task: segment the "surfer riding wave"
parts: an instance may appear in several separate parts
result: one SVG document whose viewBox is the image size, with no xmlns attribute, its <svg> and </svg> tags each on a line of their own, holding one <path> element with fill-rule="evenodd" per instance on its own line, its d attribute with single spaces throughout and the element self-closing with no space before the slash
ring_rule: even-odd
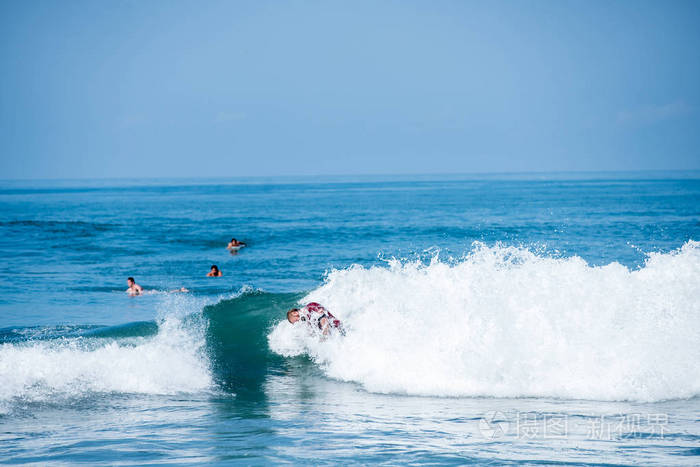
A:
<svg viewBox="0 0 700 467">
<path fill-rule="evenodd" d="M 311 302 L 300 308 L 292 308 L 287 313 L 287 319 L 292 325 L 299 321 L 305 322 L 313 329 L 317 329 L 325 335 L 328 335 L 332 329 L 338 329 L 343 335 L 342 323 L 329 311 L 317 302 Z"/>
</svg>

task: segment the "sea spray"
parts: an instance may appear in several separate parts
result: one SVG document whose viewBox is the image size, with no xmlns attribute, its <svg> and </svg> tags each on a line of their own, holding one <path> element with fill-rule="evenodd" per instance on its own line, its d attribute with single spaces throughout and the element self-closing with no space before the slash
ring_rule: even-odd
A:
<svg viewBox="0 0 700 467">
<path fill-rule="evenodd" d="M 691 241 L 675 252 L 650 254 L 643 267 L 631 270 L 617 263 L 594 268 L 578 257 L 559 258 L 538 254 L 522 248 L 476 244 L 472 252 L 456 263 L 434 260 L 429 263 L 393 260 L 387 266 L 355 267 L 329 272 L 324 284 L 301 301 L 320 301 L 344 322 L 348 335 L 321 340 L 282 320 L 267 337 L 272 350 L 286 356 L 307 353 L 332 378 L 359 383 L 369 391 L 420 395 L 453 396 L 540 397 L 652 401 L 697 396 L 700 387 L 700 243 Z"/>
</svg>

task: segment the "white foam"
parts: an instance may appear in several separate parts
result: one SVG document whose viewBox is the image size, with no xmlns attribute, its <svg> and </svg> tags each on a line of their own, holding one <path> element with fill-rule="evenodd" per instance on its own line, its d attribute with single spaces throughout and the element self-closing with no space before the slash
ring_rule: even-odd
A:
<svg viewBox="0 0 700 467">
<path fill-rule="evenodd" d="M 3 344 L 0 349 L 0 403 L 7 403 L 14 399 L 26 401 L 39 401 L 52 400 L 58 397 L 79 397 L 90 392 L 114 392 L 156 394 L 169 394 L 200 391 L 209 388 L 212 383 L 207 359 L 204 355 L 204 330 L 191 325 L 184 326 L 182 321 L 175 317 L 167 317 L 160 322 L 156 336 L 124 339 L 86 339 L 82 338 L 27 342 L 19 344 Z"/>
<path fill-rule="evenodd" d="M 691 240 L 676 252 L 650 254 L 643 268 L 631 270 L 615 262 L 603 267 L 590 267 L 582 258 L 549 258 L 521 248 L 475 244 L 474 250 L 459 262 L 446 263 L 435 259 L 428 266 L 418 262 L 392 261 L 386 266 L 365 267 L 355 266 L 329 273 L 324 284 L 303 299 L 322 303 L 344 322 L 348 336 L 320 341 L 283 320 L 268 335 L 271 350 L 286 356 L 305 353 L 317 361 L 329 377 L 360 383 L 369 391 L 443 396 L 546 397 L 648 401 L 699 396 L 700 390 L 700 243 Z"/>
</svg>

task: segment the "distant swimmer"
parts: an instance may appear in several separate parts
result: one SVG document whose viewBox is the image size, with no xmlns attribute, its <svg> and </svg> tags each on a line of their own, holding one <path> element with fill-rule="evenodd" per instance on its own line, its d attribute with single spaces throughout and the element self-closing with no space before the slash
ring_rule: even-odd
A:
<svg viewBox="0 0 700 467">
<path fill-rule="evenodd" d="M 129 295 L 134 296 L 143 294 L 143 289 L 140 285 L 136 284 L 134 278 L 132 277 L 128 277 L 127 280 L 128 288 L 126 291 Z"/>
<path fill-rule="evenodd" d="M 222 272 L 219 269 L 217 265 L 212 265 L 209 273 L 207 273 L 207 277 L 218 277 L 222 276 Z"/>
<path fill-rule="evenodd" d="M 232 238 L 230 242 L 228 243 L 227 248 L 228 250 L 232 251 L 236 251 L 245 246 L 247 245 L 243 242 L 238 241 L 236 238 Z"/>
<path fill-rule="evenodd" d="M 287 313 L 287 318 L 290 323 L 294 324 L 299 321 L 305 322 L 313 329 L 319 329 L 325 336 L 333 329 L 337 329 L 344 334 L 340 320 L 336 318 L 323 306 L 315 302 L 311 302 L 301 308 L 292 308 Z"/>
<path fill-rule="evenodd" d="M 190 292 L 187 288 L 183 287 L 176 289 L 167 291 L 151 290 L 144 291 L 144 290 L 140 285 L 136 284 L 133 277 L 128 277 L 127 282 L 129 287 L 126 291 L 130 296 L 134 296 L 147 294 L 170 293 L 188 293 Z"/>
</svg>

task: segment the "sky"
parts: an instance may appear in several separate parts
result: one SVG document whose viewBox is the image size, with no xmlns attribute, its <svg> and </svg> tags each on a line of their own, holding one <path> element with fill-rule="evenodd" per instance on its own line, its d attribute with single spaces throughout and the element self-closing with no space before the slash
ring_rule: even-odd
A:
<svg viewBox="0 0 700 467">
<path fill-rule="evenodd" d="M 700 1 L 574 1 L 558 0 L 468 1 L 331 1 L 149 1 L 0 0 L 0 179 L 162 177 L 210 177 L 634 170 L 700 170 Z"/>
</svg>

